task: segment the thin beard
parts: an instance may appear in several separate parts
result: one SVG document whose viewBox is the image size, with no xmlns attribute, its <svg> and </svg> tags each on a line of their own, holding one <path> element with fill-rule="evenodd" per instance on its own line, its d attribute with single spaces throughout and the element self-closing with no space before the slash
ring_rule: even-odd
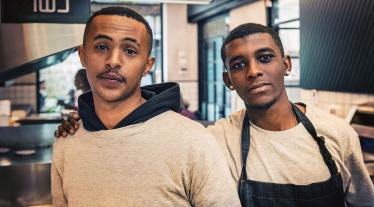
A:
<svg viewBox="0 0 374 207">
<path fill-rule="evenodd" d="M 275 97 L 274 100 L 273 98 L 270 102 L 263 104 L 259 105 L 261 104 L 249 104 L 245 103 L 246 108 L 250 110 L 259 111 L 265 110 L 270 108 L 276 101 Z"/>
</svg>

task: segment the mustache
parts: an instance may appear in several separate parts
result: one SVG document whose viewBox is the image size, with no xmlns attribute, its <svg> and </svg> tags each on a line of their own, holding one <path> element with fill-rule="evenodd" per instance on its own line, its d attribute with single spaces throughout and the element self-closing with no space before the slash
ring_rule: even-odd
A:
<svg viewBox="0 0 374 207">
<path fill-rule="evenodd" d="M 118 70 L 108 69 L 107 69 L 103 72 L 99 73 L 96 77 L 96 78 L 101 79 L 112 79 L 116 80 L 120 82 L 127 82 L 127 81 L 126 77 L 123 76 L 118 73 Z"/>
</svg>

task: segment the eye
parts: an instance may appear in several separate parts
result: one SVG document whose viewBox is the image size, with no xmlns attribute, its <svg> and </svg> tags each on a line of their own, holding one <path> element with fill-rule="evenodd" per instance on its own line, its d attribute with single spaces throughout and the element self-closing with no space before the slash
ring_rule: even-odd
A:
<svg viewBox="0 0 374 207">
<path fill-rule="evenodd" d="M 235 63 L 231 65 L 230 64 L 229 70 L 232 71 L 237 71 L 243 69 L 245 67 L 245 63 L 243 62 L 238 62 L 236 63 Z"/>
<path fill-rule="evenodd" d="M 124 49 L 124 53 L 128 54 L 129 56 L 133 56 L 137 54 L 137 52 L 133 49 L 129 48 L 125 48 L 127 49 Z"/>
<path fill-rule="evenodd" d="M 105 45 L 98 45 L 94 47 L 96 48 L 95 49 L 99 50 L 100 51 L 105 51 L 109 49 L 109 47 Z"/>
<path fill-rule="evenodd" d="M 268 54 L 270 55 L 262 55 L 258 57 L 258 60 L 262 63 L 267 63 L 271 62 L 271 61 L 274 56 L 275 55 Z"/>
</svg>

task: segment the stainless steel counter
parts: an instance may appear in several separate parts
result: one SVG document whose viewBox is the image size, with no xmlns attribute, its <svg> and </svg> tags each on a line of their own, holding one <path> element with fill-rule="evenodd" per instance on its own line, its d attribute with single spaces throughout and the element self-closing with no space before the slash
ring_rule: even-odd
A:
<svg viewBox="0 0 374 207">
<path fill-rule="evenodd" d="M 50 178 L 50 171 L 52 156 L 52 145 L 54 141 L 53 133 L 57 126 L 56 124 L 42 124 L 38 125 L 33 125 L 17 127 L 13 128 L 9 127 L 5 128 L 0 128 L 0 147 L 6 147 L 10 148 L 10 151 L 5 153 L 0 153 L 0 207 L 26 206 L 47 204 L 51 203 L 50 187 L 51 183 Z M 33 150 L 36 152 L 30 155 L 18 155 L 19 150 L 26 150 L 24 149 Z"/>
<path fill-rule="evenodd" d="M 52 154 L 52 150 L 51 147 L 36 149 L 36 153 L 32 155 L 22 156 L 16 155 L 14 149 L 5 154 L 0 154 L 0 206 L 4 207 L 11 206 L 21 206 L 34 205 L 47 204 L 51 203 L 50 188 L 50 170 Z"/>
<path fill-rule="evenodd" d="M 41 147 L 47 147 L 54 143 L 54 132 L 57 128 L 58 124 L 49 124 L 43 123 L 41 124 L 24 125 L 16 127 L 0 127 L 0 147 L 8 147 L 16 149 L 27 149 Z"/>
</svg>

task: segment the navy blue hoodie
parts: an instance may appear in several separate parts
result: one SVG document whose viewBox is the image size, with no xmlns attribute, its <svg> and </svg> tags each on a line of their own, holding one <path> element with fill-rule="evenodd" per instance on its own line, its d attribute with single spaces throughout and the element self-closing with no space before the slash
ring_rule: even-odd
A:
<svg viewBox="0 0 374 207">
<path fill-rule="evenodd" d="M 127 116 L 117 124 L 114 128 L 118 128 L 139 123 L 147 121 L 149 119 L 169 110 L 179 112 L 180 106 L 180 91 L 178 83 L 168 82 L 170 83 L 165 83 L 145 86 L 141 88 L 141 95 L 146 101 Z M 96 114 L 94 107 L 92 92 L 88 92 L 81 95 L 78 100 L 78 112 L 82 120 L 84 128 L 89 131 L 108 130 Z"/>
</svg>

